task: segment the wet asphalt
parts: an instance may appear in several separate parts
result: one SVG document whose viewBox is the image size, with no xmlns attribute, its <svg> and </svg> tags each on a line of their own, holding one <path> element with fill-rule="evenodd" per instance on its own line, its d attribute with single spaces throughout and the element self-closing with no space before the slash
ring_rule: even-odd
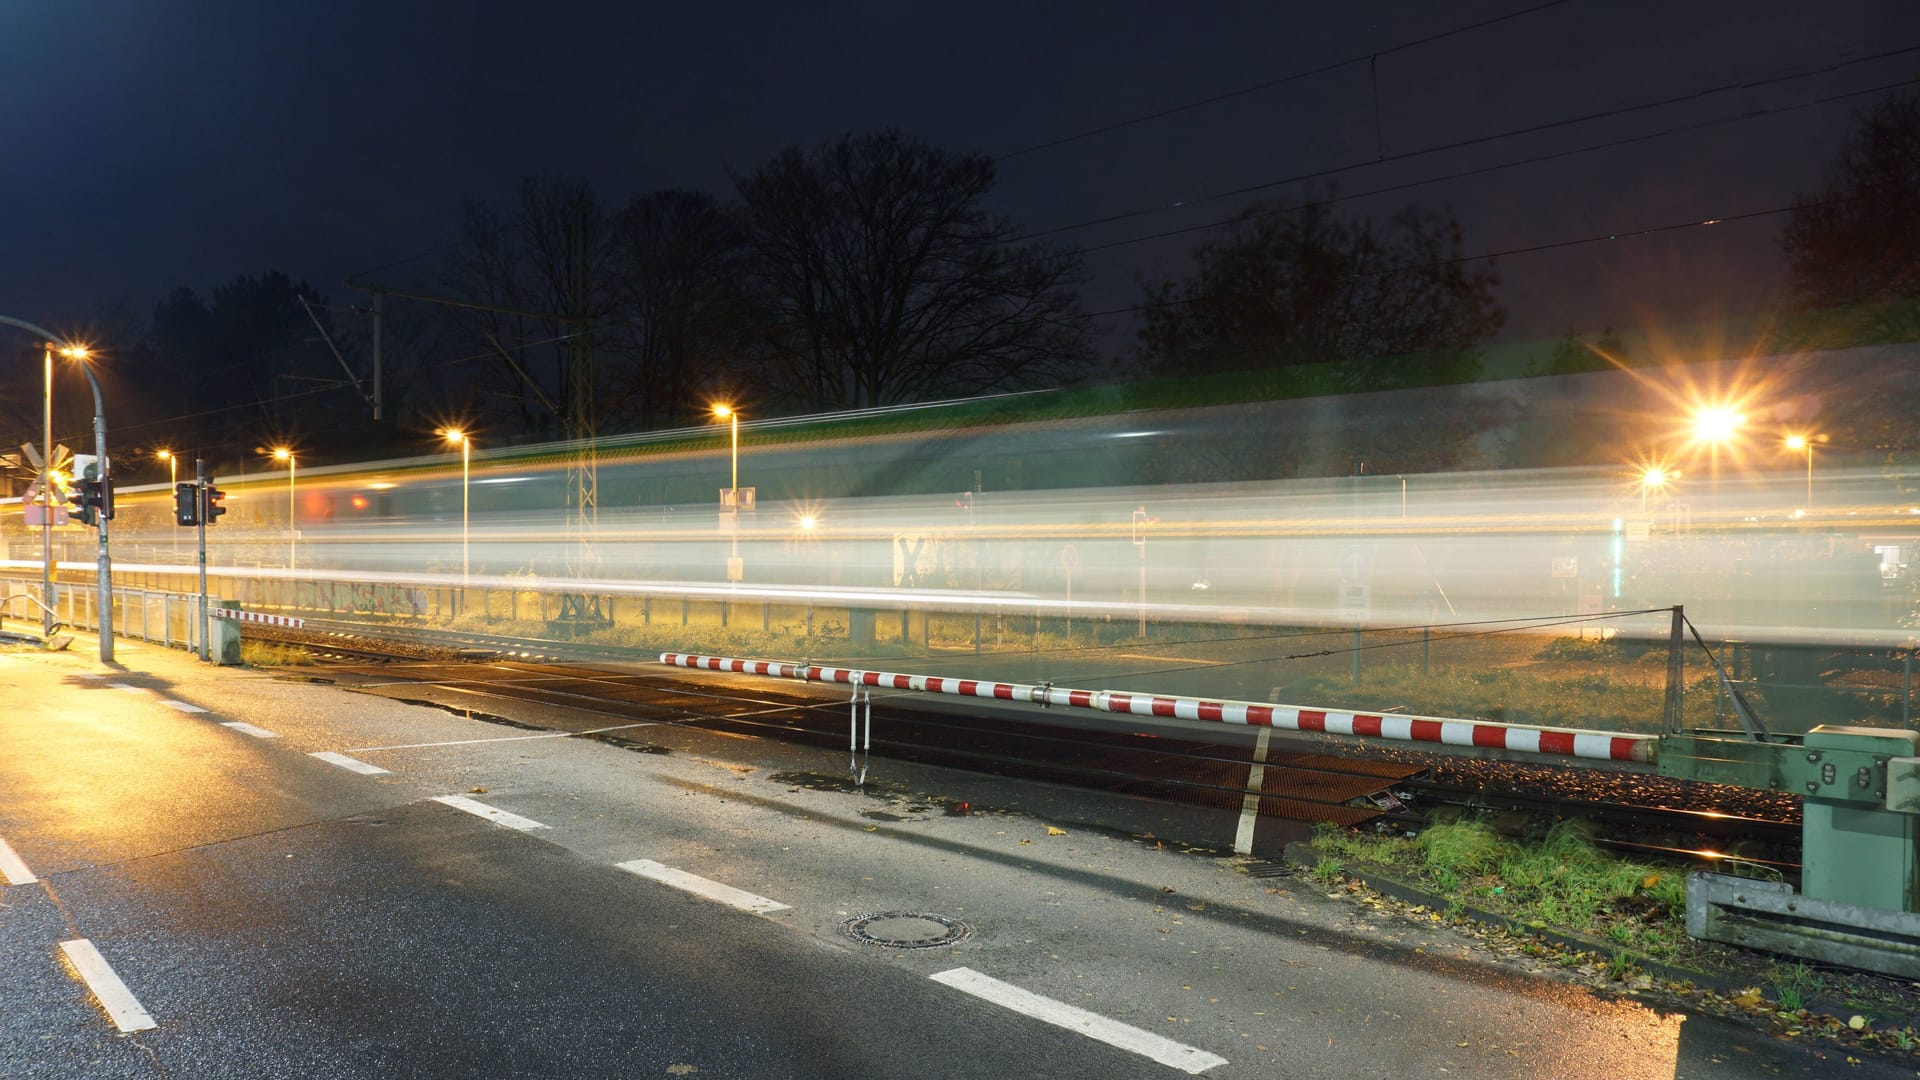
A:
<svg viewBox="0 0 1920 1080">
<path fill-rule="evenodd" d="M 0 886 L 0 1077 L 566 1076 L 859 1077 L 1175 1076 L 1197 1067 L 1208 1077 L 1582 1077 L 1907 1076 L 1909 1067 L 1776 1041 L 1737 1023 L 1586 989 L 1488 956 L 1452 933 L 1328 899 L 1307 878 L 1254 878 L 1218 851 L 1153 835 L 1157 809 L 1057 789 L 1027 794 L 967 773 L 871 760 L 868 786 L 848 791 L 846 753 L 664 725 L 636 728 L 633 749 L 545 732 L 536 713 L 517 728 L 393 699 L 411 692 L 365 679 L 354 689 L 200 666 L 181 653 L 123 644 L 117 669 L 90 660 L 84 639 L 66 654 L 0 650 L 0 837 L 36 881 Z M 927 949 L 883 949 L 848 937 L 848 920 L 877 912 L 937 913 L 973 931 L 959 944 Z M 125 1033 L 59 944 L 90 940 L 153 1026 Z M 783 905 L 758 915 L 620 869 L 639 859 Z M 1075 1010 L 1060 1027 L 955 988 L 959 970 Z M 452 795 L 513 816 L 509 827 L 436 799 Z M 316 752 L 387 771 L 351 771 Z M 1120 1046 L 1084 1033 L 1107 1024 Z"/>
</svg>

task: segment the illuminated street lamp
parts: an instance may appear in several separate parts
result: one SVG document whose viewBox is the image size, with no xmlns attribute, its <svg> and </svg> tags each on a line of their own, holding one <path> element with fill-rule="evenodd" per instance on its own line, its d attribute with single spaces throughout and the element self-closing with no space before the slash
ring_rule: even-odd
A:
<svg viewBox="0 0 1920 1080">
<path fill-rule="evenodd" d="M 731 484 L 728 490 L 725 509 L 732 511 L 729 519 L 730 551 L 727 567 L 728 581 L 741 581 L 744 576 L 743 562 L 739 554 L 738 542 L 739 514 L 741 509 L 738 462 L 738 431 L 739 413 L 732 407 L 725 404 L 717 404 L 712 407 L 715 418 L 729 421 L 731 433 Z"/>
<path fill-rule="evenodd" d="M 1641 491 L 1643 513 L 1646 510 L 1649 492 L 1662 489 L 1670 482 L 1678 477 L 1678 473 L 1669 472 L 1666 468 L 1655 465 L 1645 467 L 1639 475 L 1638 480 Z"/>
<path fill-rule="evenodd" d="M 469 488 L 471 440 L 467 434 L 458 428 L 441 429 L 440 433 L 448 442 L 460 445 L 462 453 L 462 574 L 464 584 L 469 576 Z"/>
<path fill-rule="evenodd" d="M 1824 434 L 1794 434 L 1786 437 L 1783 441 L 1784 448 L 1791 451 L 1799 452 L 1804 451 L 1806 462 L 1806 486 L 1805 509 L 1807 513 L 1811 513 L 1813 502 L 1813 461 L 1815 444 L 1828 441 L 1828 436 Z"/>
<path fill-rule="evenodd" d="M 296 511 L 296 481 L 297 463 L 292 450 L 283 446 L 272 450 L 272 457 L 276 460 L 286 461 L 288 468 L 289 496 L 289 571 L 295 570 L 296 565 L 297 524 Z"/>
<path fill-rule="evenodd" d="M 1697 409 L 1693 417 L 1692 433 L 1694 441 L 1715 446 L 1723 445 L 1730 441 L 1744 423 L 1745 416 L 1730 406 L 1711 406 Z"/>
<path fill-rule="evenodd" d="M 731 484 L 729 489 L 730 495 L 736 509 L 738 508 L 738 425 L 739 415 L 732 407 L 724 404 L 718 404 L 713 407 L 713 414 L 716 418 L 729 421 L 731 430 Z"/>
<path fill-rule="evenodd" d="M 177 486 L 177 458 L 170 450 L 162 449 L 155 452 L 156 457 L 167 462 L 169 466 L 169 491 Z M 177 554 L 178 546 L 178 529 L 170 530 L 170 549 Z"/>
</svg>

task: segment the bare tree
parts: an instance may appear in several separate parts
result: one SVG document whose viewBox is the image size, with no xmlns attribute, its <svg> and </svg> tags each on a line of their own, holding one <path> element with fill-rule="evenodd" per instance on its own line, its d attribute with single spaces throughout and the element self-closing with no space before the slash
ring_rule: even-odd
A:
<svg viewBox="0 0 1920 1080">
<path fill-rule="evenodd" d="M 1322 390 L 1363 390 L 1459 379 L 1478 369 L 1476 346 L 1498 330 L 1506 315 L 1493 296 L 1499 279 L 1492 267 L 1470 268 L 1462 258 L 1463 233 L 1454 216 L 1409 206 L 1381 226 L 1367 219 L 1336 218 L 1324 199 L 1301 204 L 1256 203 L 1244 210 L 1225 239 L 1198 247 L 1192 277 L 1146 285 L 1147 309 L 1141 339 L 1146 360 L 1157 374 L 1187 374 L 1335 365 L 1333 377 L 1313 381 Z"/>
<path fill-rule="evenodd" d="M 1039 244 L 1021 244 L 1014 224 L 980 205 L 995 181 L 994 163 L 982 154 L 950 154 L 893 131 L 874 135 L 846 136 L 807 151 L 791 147 L 736 183 L 753 258 L 751 273 L 764 361 L 783 390 L 805 407 L 865 406 L 1023 386 L 1071 377 L 1090 353 L 1073 287 L 1081 271 L 1077 256 Z"/>
<path fill-rule="evenodd" d="M 747 252 L 734 215 L 705 193 L 669 189 L 635 197 L 617 217 L 613 227 L 616 267 L 612 280 L 609 328 L 630 361 L 609 374 L 606 412 L 646 428 L 674 426 L 688 422 L 709 396 L 720 395 L 749 346 L 744 286 Z"/>
<path fill-rule="evenodd" d="M 441 262 L 445 288 L 473 306 L 448 308 L 450 335 L 460 350 L 481 359 L 476 369 L 484 373 L 475 410 L 492 414 L 492 420 L 526 433 L 555 433 L 565 418 L 572 366 L 590 362 L 597 324 L 607 315 L 609 266 L 613 250 L 604 213 L 590 184 L 532 178 L 523 181 L 514 211 L 506 215 L 471 197 L 462 202 L 462 229 Z"/>
<path fill-rule="evenodd" d="M 1908 93 L 1883 98 L 1860 118 L 1860 128 L 1839 159 L 1823 191 L 1800 199 L 1780 238 L 1789 264 L 1789 291 L 1792 304 L 1802 315 L 1854 305 L 1861 310 L 1835 313 L 1809 330 L 1828 339 L 1811 342 L 1829 345 L 1861 340 L 1910 340 L 1920 329 L 1920 162 L 1920 94 Z"/>
</svg>

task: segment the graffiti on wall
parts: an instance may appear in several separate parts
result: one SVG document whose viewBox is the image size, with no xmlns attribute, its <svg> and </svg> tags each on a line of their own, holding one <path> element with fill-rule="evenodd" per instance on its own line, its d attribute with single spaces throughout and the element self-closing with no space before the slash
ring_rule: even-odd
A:
<svg viewBox="0 0 1920 1080">
<path fill-rule="evenodd" d="M 296 597 L 298 606 L 304 609 L 349 613 L 367 613 L 409 615 L 425 615 L 430 609 L 430 599 L 425 589 L 398 585 L 343 582 L 300 582 L 297 587 Z"/>
</svg>

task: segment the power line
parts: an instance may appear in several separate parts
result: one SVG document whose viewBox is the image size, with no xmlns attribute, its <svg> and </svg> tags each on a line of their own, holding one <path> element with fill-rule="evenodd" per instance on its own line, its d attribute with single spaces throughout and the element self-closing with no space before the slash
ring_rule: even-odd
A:
<svg viewBox="0 0 1920 1080">
<path fill-rule="evenodd" d="M 1762 78 L 1725 83 L 1647 102 L 1625 105 L 1403 152 L 1301 173 L 1225 190 L 1171 204 L 1142 208 L 1025 233 L 1015 239 L 1031 240 L 1097 226 L 1142 218 L 1169 210 L 1234 198 L 1291 184 L 1320 179 L 1360 169 L 1503 140 L 1688 102 L 1732 91 L 1747 90 L 1839 71 L 1848 67 L 1920 51 L 1920 44 L 1911 44 L 1847 60 L 1836 61 L 1824 67 Z"/>
<path fill-rule="evenodd" d="M 999 162 L 1067 144 L 1128 127 L 1202 108 L 1364 62 L 1377 61 L 1378 57 L 1411 49 L 1560 6 L 1571 0 L 1550 0 L 1527 8 L 1372 51 L 1168 108 L 1071 134 L 1004 153 L 994 159 Z"/>
<path fill-rule="evenodd" d="M 1149 241 L 1220 228 L 1244 220 L 1300 211 L 1530 165 L 1539 164 L 1600 150 L 1614 149 L 1633 144 L 1763 117 L 1788 113 L 1920 84 L 1920 77 L 1839 93 L 1792 105 L 1749 111 L 1736 116 L 1718 118 L 1564 150 L 1531 156 L 1351 193 L 1338 193 L 1292 206 L 1275 207 L 1257 212 L 1080 248 L 1078 252 L 1085 254 L 1118 248 Z"/>
</svg>

